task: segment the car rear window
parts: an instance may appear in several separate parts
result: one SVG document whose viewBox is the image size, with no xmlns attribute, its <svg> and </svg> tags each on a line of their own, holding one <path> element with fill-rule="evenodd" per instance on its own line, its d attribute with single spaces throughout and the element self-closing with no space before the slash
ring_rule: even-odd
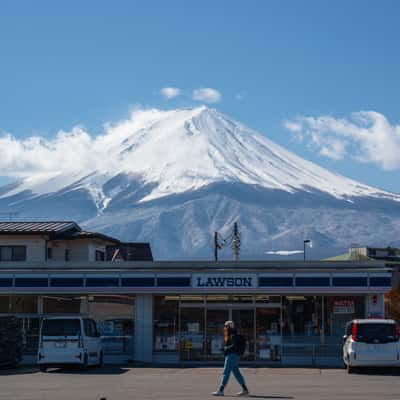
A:
<svg viewBox="0 0 400 400">
<path fill-rule="evenodd" d="M 377 342 L 389 342 L 397 340 L 396 328 L 395 324 L 375 323 L 367 323 L 363 324 L 357 324 L 357 331 L 356 335 L 358 341 L 363 342 L 368 342 L 372 343 Z"/>
<path fill-rule="evenodd" d="M 80 327 L 80 319 L 49 319 L 43 321 L 42 334 L 44 336 L 79 336 L 81 332 Z"/>
</svg>

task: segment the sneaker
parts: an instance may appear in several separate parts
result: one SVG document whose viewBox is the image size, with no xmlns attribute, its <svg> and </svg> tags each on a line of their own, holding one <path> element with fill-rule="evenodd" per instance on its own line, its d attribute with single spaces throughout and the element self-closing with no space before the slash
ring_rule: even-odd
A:
<svg viewBox="0 0 400 400">
<path fill-rule="evenodd" d="M 224 396 L 224 392 L 219 389 L 219 390 L 216 391 L 211 394 L 214 396 Z"/>
<path fill-rule="evenodd" d="M 249 395 L 249 391 L 245 389 L 242 389 L 238 394 L 237 392 L 237 396 L 244 396 L 242 397 L 247 396 Z"/>
</svg>

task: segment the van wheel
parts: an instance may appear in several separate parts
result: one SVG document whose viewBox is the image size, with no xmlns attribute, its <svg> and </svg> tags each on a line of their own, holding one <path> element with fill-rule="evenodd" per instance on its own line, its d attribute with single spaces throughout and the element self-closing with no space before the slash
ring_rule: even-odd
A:
<svg viewBox="0 0 400 400">
<path fill-rule="evenodd" d="M 104 366 L 104 359 L 103 352 L 100 352 L 99 358 L 98 367 L 103 368 Z"/>
<path fill-rule="evenodd" d="M 84 358 L 83 365 L 82 363 L 82 368 L 83 370 L 87 370 L 88 368 L 88 356 L 85 352 Z"/>
<path fill-rule="evenodd" d="M 45 364 L 41 364 L 40 363 L 39 368 L 41 372 L 46 372 L 47 370 L 47 366 Z"/>
</svg>

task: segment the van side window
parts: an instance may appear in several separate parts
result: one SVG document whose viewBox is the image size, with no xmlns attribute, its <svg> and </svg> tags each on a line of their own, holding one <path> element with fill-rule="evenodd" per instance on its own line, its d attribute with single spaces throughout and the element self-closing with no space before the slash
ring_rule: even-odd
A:
<svg viewBox="0 0 400 400">
<path fill-rule="evenodd" d="M 84 319 L 84 325 L 85 335 L 89 337 L 98 337 L 97 329 L 96 325 L 94 321 L 90 319 Z"/>
<path fill-rule="evenodd" d="M 98 329 L 97 328 L 96 324 L 94 320 L 90 320 L 90 322 L 92 326 L 92 330 L 95 337 L 99 337 Z"/>
</svg>

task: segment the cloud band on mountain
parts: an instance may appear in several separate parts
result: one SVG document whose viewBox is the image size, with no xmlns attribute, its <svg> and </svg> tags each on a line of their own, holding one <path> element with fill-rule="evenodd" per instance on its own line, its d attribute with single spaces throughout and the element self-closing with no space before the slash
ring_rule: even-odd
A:
<svg viewBox="0 0 400 400">
<path fill-rule="evenodd" d="M 359 111 L 351 114 L 350 118 L 335 118 L 331 116 L 308 117 L 302 116 L 284 122 L 284 126 L 290 131 L 297 140 L 308 143 L 310 147 L 317 150 L 321 156 L 328 157 L 332 159 L 339 160 L 350 157 L 360 162 L 375 164 L 385 170 L 400 170 L 400 125 L 391 125 L 387 118 L 382 114 L 374 111 Z"/>
</svg>

